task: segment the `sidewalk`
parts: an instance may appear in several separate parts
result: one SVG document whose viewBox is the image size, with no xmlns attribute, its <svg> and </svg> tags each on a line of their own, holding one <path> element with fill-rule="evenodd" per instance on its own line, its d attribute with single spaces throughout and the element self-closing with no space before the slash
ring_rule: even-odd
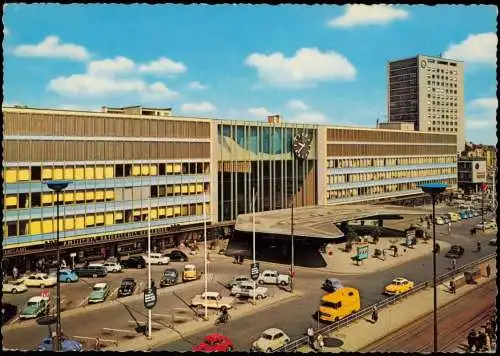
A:
<svg viewBox="0 0 500 356">
<path fill-rule="evenodd" d="M 343 344 L 341 347 L 332 348 L 324 347 L 322 352 L 355 352 L 364 348 L 387 335 L 432 312 L 433 310 L 433 289 L 429 288 L 408 297 L 401 302 L 379 310 L 379 320 L 375 325 L 362 318 L 354 322 L 343 328 L 337 330 L 325 337 L 330 337 L 342 340 Z M 465 285 L 457 289 L 456 294 L 450 294 L 447 287 L 442 284 L 438 286 L 438 307 L 441 307 L 458 298 L 480 285 L 496 278 L 496 268 L 493 268 L 490 278 L 480 278 L 477 285 Z M 296 350 L 300 352 L 310 352 L 313 350 L 308 346 L 305 345 Z M 407 307 L 412 304 L 412 308 Z"/>
</svg>

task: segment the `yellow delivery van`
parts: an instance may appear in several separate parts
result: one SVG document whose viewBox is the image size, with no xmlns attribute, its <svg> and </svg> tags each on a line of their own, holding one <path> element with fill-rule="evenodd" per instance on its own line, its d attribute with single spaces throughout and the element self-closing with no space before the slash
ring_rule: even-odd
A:
<svg viewBox="0 0 500 356">
<path fill-rule="evenodd" d="M 320 320 L 327 321 L 336 321 L 341 319 L 360 310 L 361 309 L 360 296 L 359 292 L 357 289 L 349 287 L 343 287 L 332 293 L 325 295 L 322 299 L 319 308 L 319 314 Z"/>
</svg>

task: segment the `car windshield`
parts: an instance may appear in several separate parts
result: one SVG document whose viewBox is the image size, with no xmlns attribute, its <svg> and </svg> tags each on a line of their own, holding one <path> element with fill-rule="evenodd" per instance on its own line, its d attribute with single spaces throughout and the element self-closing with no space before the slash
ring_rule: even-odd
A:
<svg viewBox="0 0 500 356">
<path fill-rule="evenodd" d="M 164 274 L 166 276 L 171 277 L 175 276 L 176 272 L 174 271 L 165 271 Z"/>
<path fill-rule="evenodd" d="M 29 301 L 27 305 L 28 306 L 37 306 L 39 303 L 40 302 L 30 301 Z"/>
<path fill-rule="evenodd" d="M 272 335 L 264 333 L 262 334 L 262 338 L 268 340 L 272 340 Z"/>
<path fill-rule="evenodd" d="M 101 291 L 105 288 L 100 286 L 96 286 L 92 289 L 95 291 Z"/>
<path fill-rule="evenodd" d="M 336 309 L 338 308 L 338 303 L 334 303 L 326 301 L 322 301 L 321 304 L 322 306 Z"/>
<path fill-rule="evenodd" d="M 128 286 L 132 285 L 132 281 L 123 281 L 122 284 L 124 286 Z"/>
</svg>

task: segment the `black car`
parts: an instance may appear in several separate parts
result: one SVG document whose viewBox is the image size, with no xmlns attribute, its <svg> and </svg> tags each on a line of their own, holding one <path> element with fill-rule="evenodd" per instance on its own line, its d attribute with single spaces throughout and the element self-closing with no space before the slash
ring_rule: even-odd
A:
<svg viewBox="0 0 500 356">
<path fill-rule="evenodd" d="M 188 261 L 188 256 L 183 252 L 179 250 L 174 250 L 167 254 L 167 256 L 171 258 L 170 259 L 171 262 L 183 262 Z"/>
<path fill-rule="evenodd" d="M 170 268 L 165 270 L 161 278 L 160 285 L 161 288 L 174 285 L 177 284 L 179 274 L 177 270 L 172 268 Z"/>
<path fill-rule="evenodd" d="M 132 278 L 127 277 L 123 279 L 119 288 L 118 293 L 118 297 L 121 297 L 133 295 L 134 292 L 137 286 L 137 285 L 136 281 Z"/>
<path fill-rule="evenodd" d="M 90 266 L 77 267 L 72 271 L 75 273 L 81 278 L 90 277 L 96 278 L 101 277 L 106 277 L 108 273 L 106 268 L 103 266 L 90 265 Z"/>
<path fill-rule="evenodd" d="M 453 245 L 449 248 L 451 249 L 446 253 L 445 257 L 454 258 L 458 258 L 462 256 L 464 252 L 464 248 L 462 246 L 458 245 Z"/>
<path fill-rule="evenodd" d="M 2 323 L 3 325 L 12 319 L 17 315 L 18 308 L 14 305 L 9 303 L 3 303 L 2 301 L 1 309 L 1 313 Z"/>
<path fill-rule="evenodd" d="M 140 269 L 146 267 L 146 261 L 143 256 L 131 256 L 127 259 L 121 261 L 121 265 L 126 268 L 136 268 Z"/>
</svg>

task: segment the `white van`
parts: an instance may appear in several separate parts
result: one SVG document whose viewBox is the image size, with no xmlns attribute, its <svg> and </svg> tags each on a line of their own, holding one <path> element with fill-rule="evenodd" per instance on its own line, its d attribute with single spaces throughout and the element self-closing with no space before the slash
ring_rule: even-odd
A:
<svg viewBox="0 0 500 356">
<path fill-rule="evenodd" d="M 150 256 L 151 256 L 150 263 L 153 264 L 161 265 L 165 265 L 169 264 L 170 260 L 170 257 L 165 254 L 159 253 L 151 253 Z M 148 254 L 144 254 L 143 256 L 147 264 L 148 262 L 149 264 Z"/>
</svg>

